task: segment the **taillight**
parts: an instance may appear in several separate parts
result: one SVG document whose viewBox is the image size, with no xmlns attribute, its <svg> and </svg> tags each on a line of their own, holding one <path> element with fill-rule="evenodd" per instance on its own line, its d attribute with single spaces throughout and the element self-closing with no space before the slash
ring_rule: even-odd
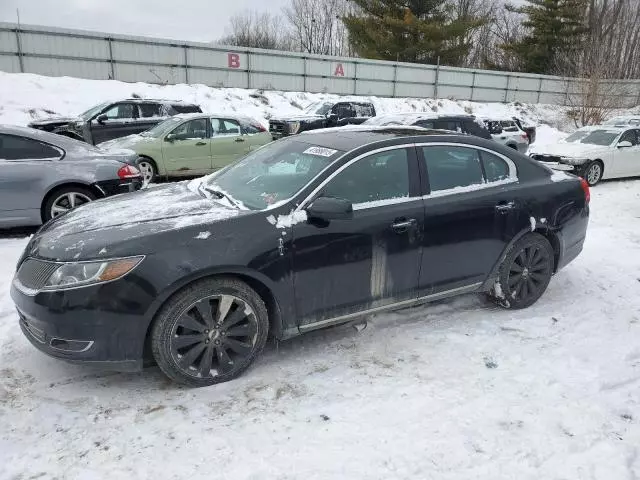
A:
<svg viewBox="0 0 640 480">
<path fill-rule="evenodd" d="M 129 165 L 124 165 L 124 166 L 120 168 L 117 172 L 118 176 L 120 179 L 124 179 L 133 178 L 141 176 L 141 174 L 139 170 L 135 166 Z"/>
<path fill-rule="evenodd" d="M 590 188 L 588 183 L 584 178 L 580 178 L 582 188 L 585 196 L 585 200 L 586 204 L 589 204 L 590 200 Z"/>
</svg>

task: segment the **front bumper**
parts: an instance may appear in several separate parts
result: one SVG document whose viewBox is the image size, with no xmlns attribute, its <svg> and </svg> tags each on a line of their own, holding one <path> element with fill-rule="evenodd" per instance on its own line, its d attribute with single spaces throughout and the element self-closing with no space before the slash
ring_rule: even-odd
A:
<svg viewBox="0 0 640 480">
<path fill-rule="evenodd" d="M 27 338 L 34 346 L 47 355 L 68 361 L 94 364 L 114 371 L 132 371 L 142 369 L 144 340 L 149 322 L 144 313 L 147 306 L 135 301 L 140 289 L 131 282 L 127 282 L 125 278 L 109 283 L 81 288 L 51 292 L 39 292 L 32 296 L 27 295 L 12 285 L 11 295 L 18 312 L 20 327 Z"/>
<path fill-rule="evenodd" d="M 141 177 L 137 178 L 133 178 L 101 181 L 94 184 L 103 194 L 106 197 L 128 192 L 132 192 L 141 189 L 143 182 Z"/>
</svg>

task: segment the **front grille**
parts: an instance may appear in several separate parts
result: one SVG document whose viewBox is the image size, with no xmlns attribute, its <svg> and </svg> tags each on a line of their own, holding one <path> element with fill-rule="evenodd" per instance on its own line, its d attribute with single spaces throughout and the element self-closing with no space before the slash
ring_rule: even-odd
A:
<svg viewBox="0 0 640 480">
<path fill-rule="evenodd" d="M 23 287 L 30 290 L 38 290 L 42 288 L 48 279 L 60 265 L 58 263 L 42 261 L 37 259 L 27 258 L 22 264 L 18 270 L 16 278 Z"/>
<path fill-rule="evenodd" d="M 270 132 L 277 133 L 287 133 L 287 131 L 286 126 L 284 122 L 273 121 L 269 121 L 269 126 Z"/>
<path fill-rule="evenodd" d="M 560 162 L 560 158 L 561 157 L 552 155 L 536 154 L 532 154 L 531 157 L 532 158 L 539 161 L 548 162 L 556 162 L 556 163 Z"/>
</svg>

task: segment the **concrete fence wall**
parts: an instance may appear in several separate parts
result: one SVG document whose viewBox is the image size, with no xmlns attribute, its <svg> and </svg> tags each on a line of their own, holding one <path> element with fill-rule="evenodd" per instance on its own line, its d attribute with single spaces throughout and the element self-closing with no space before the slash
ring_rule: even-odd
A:
<svg viewBox="0 0 640 480">
<path fill-rule="evenodd" d="M 92 79 L 113 79 L 129 82 L 145 82 L 167 84 L 190 83 L 221 87 L 230 87 L 392 97 L 447 98 L 488 102 L 515 102 L 565 105 L 578 104 L 585 87 L 584 80 L 539 75 L 358 59 L 222 46 L 200 43 L 35 26 L 0 22 L 0 71 L 32 73 L 51 76 L 67 76 Z M 640 80 L 605 81 L 602 90 L 619 106 L 631 107 L 640 104 Z"/>
</svg>

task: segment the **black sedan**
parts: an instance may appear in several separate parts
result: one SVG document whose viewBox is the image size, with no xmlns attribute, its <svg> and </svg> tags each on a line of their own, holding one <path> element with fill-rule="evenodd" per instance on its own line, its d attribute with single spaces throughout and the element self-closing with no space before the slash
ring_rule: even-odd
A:
<svg viewBox="0 0 640 480">
<path fill-rule="evenodd" d="M 33 236 L 20 260 L 11 290 L 24 334 L 39 349 L 57 358 L 103 364 L 116 369 L 140 369 L 146 351 L 151 353 L 166 376 L 190 386 L 203 386 L 230 380 L 243 372 L 261 351 L 269 334 L 280 340 L 377 312 L 470 292 L 487 293 L 505 308 L 525 308 L 539 300 L 553 275 L 581 252 L 588 223 L 589 188 L 582 179 L 549 170 L 514 150 L 477 137 L 405 127 L 347 127 L 294 136 L 268 145 L 211 176 L 94 202 L 52 220 Z"/>
</svg>

